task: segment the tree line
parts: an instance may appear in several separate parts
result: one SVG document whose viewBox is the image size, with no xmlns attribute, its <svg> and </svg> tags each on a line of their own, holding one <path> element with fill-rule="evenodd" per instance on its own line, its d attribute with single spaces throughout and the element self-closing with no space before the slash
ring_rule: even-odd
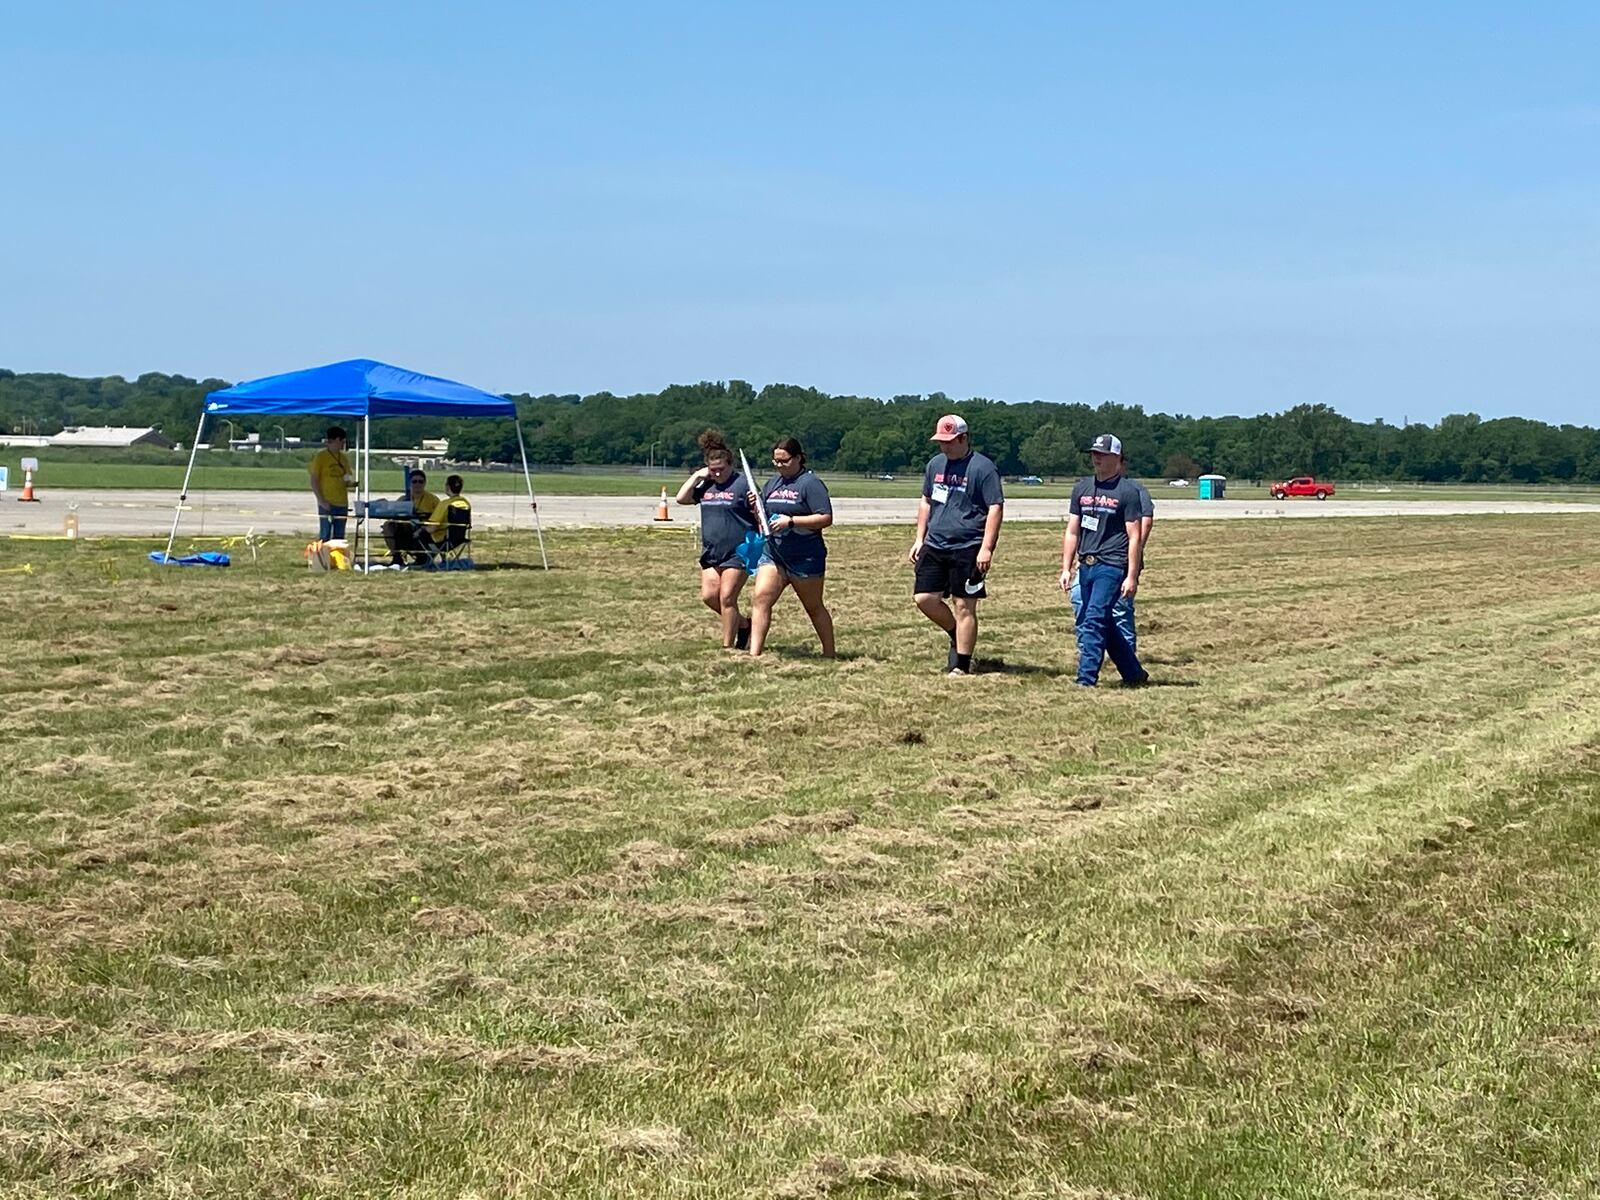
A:
<svg viewBox="0 0 1600 1200">
<path fill-rule="evenodd" d="M 1430 482 L 1600 483 L 1600 429 L 1457 413 L 1431 425 L 1355 421 L 1320 403 L 1257 416 L 1198 417 L 1145 412 L 1141 406 L 954 400 L 942 393 L 876 399 L 778 383 L 759 388 L 734 380 L 669 386 L 656 393 L 516 396 L 532 461 L 544 464 L 696 464 L 696 437 L 708 426 L 718 427 L 757 462 L 780 436 L 798 437 L 815 467 L 875 474 L 918 469 L 930 453 L 929 433 L 938 415 L 960 412 L 972 426 L 975 445 L 1007 474 L 1070 475 L 1087 469 L 1086 444 L 1098 433 L 1111 431 L 1123 439 L 1132 472 L 1142 477 L 1194 477 L 1207 471 L 1250 480 L 1309 474 L 1336 480 L 1382 479 Z M 68 425 L 155 426 L 183 445 L 190 443 L 206 392 L 229 386 L 228 381 L 149 373 L 129 381 L 116 376 L 88 378 L 0 370 L 0 429 L 51 434 Z M 412 445 L 424 437 L 450 437 L 453 458 L 514 463 L 519 455 L 511 421 L 392 418 L 375 425 L 375 444 Z M 286 436 L 317 440 L 326 422 L 314 417 L 232 417 L 237 436 L 256 431 L 271 446 L 281 427 Z"/>
</svg>

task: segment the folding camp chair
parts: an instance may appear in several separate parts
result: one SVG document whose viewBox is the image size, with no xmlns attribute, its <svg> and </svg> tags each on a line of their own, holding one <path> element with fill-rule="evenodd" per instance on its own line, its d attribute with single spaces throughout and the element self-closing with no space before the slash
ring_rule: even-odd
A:
<svg viewBox="0 0 1600 1200">
<path fill-rule="evenodd" d="M 448 504 L 442 541 L 432 542 L 428 548 L 430 564 L 434 569 L 471 569 L 473 564 L 471 554 L 471 535 L 472 515 L 470 506 L 464 500 L 461 504 L 452 503 Z"/>
</svg>

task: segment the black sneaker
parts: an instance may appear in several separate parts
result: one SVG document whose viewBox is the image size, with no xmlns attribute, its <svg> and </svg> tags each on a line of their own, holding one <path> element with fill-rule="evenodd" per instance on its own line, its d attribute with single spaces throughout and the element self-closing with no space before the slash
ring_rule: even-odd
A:
<svg viewBox="0 0 1600 1200">
<path fill-rule="evenodd" d="M 740 650 L 748 650 L 751 632 L 751 624 L 747 621 L 741 625 L 736 635 L 735 649 Z"/>
<path fill-rule="evenodd" d="M 1148 672 L 1144 671 L 1138 676 L 1132 679 L 1127 679 L 1123 680 L 1123 686 L 1130 688 L 1138 688 L 1146 686 L 1150 683 L 1151 678 Z"/>
</svg>

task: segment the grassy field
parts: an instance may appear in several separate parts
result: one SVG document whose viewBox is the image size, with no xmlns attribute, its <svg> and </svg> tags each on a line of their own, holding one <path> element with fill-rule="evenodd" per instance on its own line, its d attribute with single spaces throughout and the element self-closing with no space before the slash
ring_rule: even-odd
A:
<svg viewBox="0 0 1600 1200">
<path fill-rule="evenodd" d="M 89 452 L 41 451 L 40 488 L 150 488 L 177 491 L 183 482 L 185 461 L 162 462 L 104 460 Z M 251 454 L 217 452 L 200 455 L 190 490 L 306 490 L 309 452 Z M 1337 498 L 1357 500 L 1492 500 L 1513 497 L 1520 501 L 1600 503 L 1600 486 L 1357 484 L 1338 484 Z M 652 495 L 664 487 L 674 493 L 688 471 L 648 472 L 641 468 L 608 470 L 535 467 L 533 473 L 537 495 L 606 496 Z M 920 493 L 920 471 L 887 481 L 848 473 L 823 473 L 833 495 L 844 497 L 912 497 Z M 468 494 L 522 492 L 526 487 L 521 472 L 463 470 Z M 1034 486 L 1012 484 L 1010 494 L 1018 498 L 1066 499 L 1074 481 L 1065 478 Z M 375 494 L 399 494 L 402 490 L 401 468 L 390 462 L 374 462 Z M 1267 500 L 1267 487 L 1242 484 L 1229 484 L 1228 498 L 1243 501 Z M 1196 489 L 1170 488 L 1162 481 L 1151 481 L 1157 498 L 1196 499 Z M 0 465 L 9 465 L 12 487 L 21 489 L 19 451 L 0 450 Z M 142 449 L 134 453 L 143 460 L 153 453 Z M 1315 499 L 1296 499 L 1294 503 L 1315 504 Z"/>
<path fill-rule="evenodd" d="M 1592 517 L 1174 524 L 1161 531 L 1138 605 L 1151 689 L 1073 688 L 1067 612 L 1053 585 L 1053 532 L 1019 527 L 1003 539 L 974 679 L 942 678 L 943 640 L 911 609 L 902 530 L 835 530 L 829 587 L 843 659 L 820 661 L 792 596 L 779 605 L 771 657 L 758 663 L 717 650 L 682 547 L 634 531 L 553 535 L 554 572 L 310 577 L 280 544 L 256 567 L 158 574 L 131 543 L 11 543 L 0 558 L 0 592 L 13 648 L 0 665 L 8 719 L 0 760 L 0 1195 L 19 1196 L 1037 1198 L 1595 1196 L 1600 1118 L 1600 575 Z"/>
</svg>

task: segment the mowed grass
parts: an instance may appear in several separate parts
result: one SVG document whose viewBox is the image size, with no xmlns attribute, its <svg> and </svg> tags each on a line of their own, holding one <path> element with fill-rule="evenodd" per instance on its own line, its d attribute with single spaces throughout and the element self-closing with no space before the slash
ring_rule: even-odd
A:
<svg viewBox="0 0 1600 1200">
<path fill-rule="evenodd" d="M 0 1194 L 305 1197 L 1324 1197 L 1595 1195 L 1600 1126 L 1600 576 L 1593 518 L 1551 516 L 1269 523 L 1174 523 L 1159 530 L 1138 609 L 1152 689 L 1075 689 L 1067 612 L 1054 586 L 1054 531 L 1019 526 L 1004 535 L 974 679 L 941 678 L 944 642 L 910 607 L 904 530 L 836 529 L 829 583 L 843 660 L 821 661 L 793 597 L 780 603 L 770 659 L 756 664 L 718 650 L 683 547 L 635 531 L 552 534 L 553 572 L 311 577 L 283 547 L 257 567 L 157 573 L 131 544 L 9 545 L 0 584 L 12 649 L 0 665 L 7 716 L 0 777 Z"/>
<path fill-rule="evenodd" d="M 117 461 L 114 452 L 103 462 L 91 451 L 32 451 L 41 460 L 38 489 L 163 489 L 175 492 L 182 486 L 187 457 L 174 453 L 171 463 Z M 1503 501 L 1600 504 L 1600 487 L 1585 485 L 1336 483 L 1337 500 Z M 190 494 L 238 490 L 308 492 L 307 451 L 291 451 L 284 455 L 215 451 L 200 454 L 190 484 Z M 690 469 L 575 469 L 534 464 L 531 470 L 536 496 L 640 496 L 657 494 L 662 486 L 675 493 Z M 849 498 L 913 498 L 921 493 L 921 467 L 885 480 L 847 472 L 822 472 L 832 495 Z M 520 469 L 508 471 L 434 466 L 429 475 L 436 486 L 448 472 L 462 473 L 468 494 L 520 494 L 527 486 Z M 1076 476 L 1055 478 L 1039 485 L 1009 484 L 1012 498 L 1067 499 Z M 387 458 L 373 460 L 374 496 L 399 495 L 403 490 L 402 468 Z M 1230 481 L 1226 491 L 1229 500 L 1260 501 L 1269 499 L 1268 487 Z M 1196 487 L 1176 488 L 1154 479 L 1144 481 L 1152 488 L 1158 505 L 1165 499 L 1196 499 Z M 0 449 L 0 465 L 9 465 L 12 488 L 21 491 L 20 451 Z M 752 469 L 765 477 L 771 466 L 752 454 Z M 1294 498 L 1293 503 L 1315 505 L 1315 498 Z"/>
<path fill-rule="evenodd" d="M 171 463 L 100 461 L 88 452 L 51 452 L 38 451 L 41 467 L 36 479 L 37 489 L 164 489 L 176 493 L 183 483 L 188 456 L 174 453 Z M 190 492 L 246 490 L 309 492 L 308 452 L 248 454 L 217 451 L 199 455 L 190 482 Z M 589 495 L 650 495 L 666 485 L 673 492 L 688 472 L 663 475 L 632 472 L 601 473 L 552 471 L 536 465 L 530 468 L 536 494 Z M 520 469 L 487 471 L 464 466 L 434 467 L 429 468 L 430 487 L 441 488 L 447 474 L 462 473 L 469 493 L 525 493 L 527 483 Z M 404 468 L 389 459 L 373 456 L 373 494 L 398 495 L 404 490 Z M 16 452 L 0 451 L 0 465 L 7 465 L 9 452 L 10 488 L 20 492 L 23 479 Z"/>
<path fill-rule="evenodd" d="M 183 482 L 187 457 L 175 455 L 173 463 L 101 462 L 82 454 L 42 460 L 36 483 L 40 491 L 56 489 L 164 489 L 176 493 Z M 190 482 L 190 493 L 243 490 L 309 492 L 307 463 L 309 455 L 287 455 L 278 466 L 276 456 L 215 453 L 200 456 Z M 673 494 L 692 470 L 575 470 L 535 465 L 530 469 L 536 495 L 591 496 L 651 496 L 664 487 Z M 921 472 L 886 481 L 850 474 L 824 473 L 833 494 L 855 497 L 913 497 L 920 494 Z M 467 493 L 524 494 L 527 484 L 520 470 L 483 470 L 466 466 L 434 467 L 429 468 L 430 486 L 440 485 L 449 472 L 463 475 Z M 403 489 L 403 468 L 389 460 L 373 458 L 374 495 L 398 495 Z M 1045 498 L 1069 496 L 1072 480 L 1023 489 L 1023 494 Z M 23 477 L 14 454 L 10 464 L 10 487 L 20 492 Z M 770 463 L 752 469 L 770 474 Z M 8 461 L 0 450 L 0 466 Z"/>
</svg>

